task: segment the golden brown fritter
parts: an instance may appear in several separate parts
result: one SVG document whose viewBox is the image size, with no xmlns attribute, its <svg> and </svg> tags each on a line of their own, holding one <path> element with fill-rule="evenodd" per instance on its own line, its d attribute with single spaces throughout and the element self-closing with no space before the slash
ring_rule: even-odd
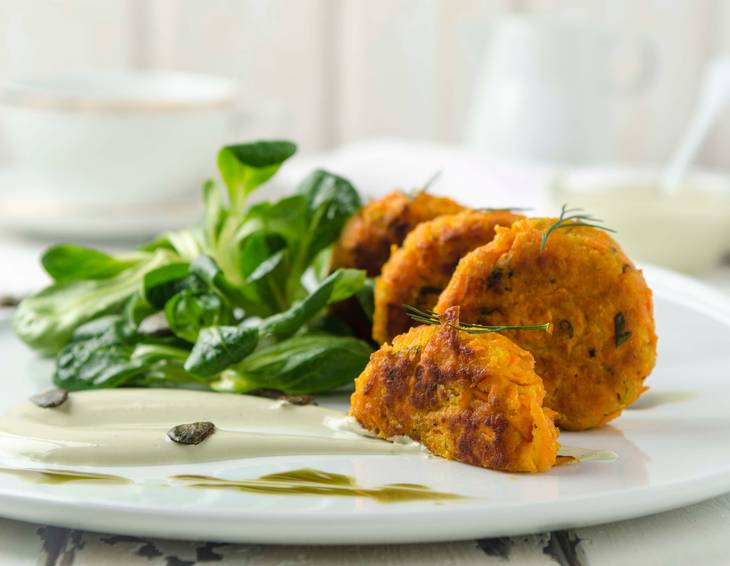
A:
<svg viewBox="0 0 730 566">
<path fill-rule="evenodd" d="M 373 339 L 379 343 L 390 341 L 397 336 L 416 324 L 404 313 L 403 304 L 410 304 L 422 309 L 431 309 L 436 305 L 439 296 L 448 283 L 461 257 L 470 251 L 493 240 L 496 225 L 508 226 L 522 217 L 507 211 L 465 211 L 457 214 L 441 216 L 433 220 L 419 224 L 406 238 L 402 246 L 393 253 L 383 268 L 375 289 L 375 312 L 373 324 Z"/>
<path fill-rule="evenodd" d="M 654 366 L 657 340 L 654 328 L 652 295 L 642 275 L 609 235 L 598 229 L 587 227 L 562 228 L 551 233 L 542 252 L 540 246 L 544 233 L 557 219 L 527 219 L 516 222 L 510 228 L 497 228 L 497 235 L 492 242 L 471 252 L 461 260 L 448 286 L 442 294 L 435 310 L 440 313 L 456 305 L 461 306 L 461 318 L 464 322 L 491 325 L 515 325 L 550 322 L 555 326 L 553 334 L 525 331 L 505 331 L 505 335 L 534 355 L 537 372 L 543 379 L 547 393 L 545 405 L 559 413 L 557 420 L 560 427 L 570 430 L 581 430 L 599 426 L 616 417 L 645 390 L 643 382 Z"/>
<path fill-rule="evenodd" d="M 421 193 L 413 197 L 397 191 L 364 206 L 347 223 L 333 251 L 331 266 L 332 270 L 343 267 L 365 269 L 370 277 L 378 276 L 383 265 L 388 259 L 393 245 L 400 245 L 411 230 L 419 224 L 445 214 L 453 214 L 465 208 L 450 199 Z"/>
<path fill-rule="evenodd" d="M 424 193 L 411 196 L 399 191 L 395 191 L 364 206 L 349 220 L 333 250 L 331 261 L 331 271 L 342 267 L 364 269 L 370 277 L 379 276 L 383 265 L 388 259 L 394 246 L 400 245 L 411 230 L 419 224 L 445 214 L 453 214 L 465 208 L 448 198 L 437 197 Z M 372 333 L 372 323 L 356 299 L 350 298 L 331 307 L 331 312 L 347 323 L 358 337 L 370 340 Z"/>
<path fill-rule="evenodd" d="M 553 425 L 552 411 L 543 408 L 544 388 L 540 377 L 535 373 L 533 357 L 505 337 L 496 333 L 476 335 L 467 334 L 446 323 L 439 326 L 419 326 L 394 339 L 392 345 L 386 344 L 373 354 L 367 367 L 356 381 L 356 389 L 351 399 L 351 414 L 366 428 L 384 438 L 404 435 L 420 442 L 435 455 L 491 469 L 518 472 L 541 472 L 550 469 L 556 462 L 558 429 Z M 445 322 L 458 324 L 458 308 L 452 308 L 444 316 Z"/>
</svg>

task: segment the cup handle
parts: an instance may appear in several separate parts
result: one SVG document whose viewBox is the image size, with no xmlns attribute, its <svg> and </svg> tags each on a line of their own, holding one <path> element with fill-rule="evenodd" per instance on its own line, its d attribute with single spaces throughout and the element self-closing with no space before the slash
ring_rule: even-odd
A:
<svg viewBox="0 0 730 566">
<path fill-rule="evenodd" d="M 658 60 L 653 43 L 648 40 L 641 38 L 634 38 L 622 36 L 617 36 L 613 42 L 613 49 L 617 50 L 622 43 L 625 44 L 629 51 L 634 53 L 638 61 L 638 65 L 635 73 L 631 76 L 623 80 L 615 80 L 613 90 L 615 93 L 628 96 L 638 94 L 645 90 L 652 82 L 656 74 L 658 66 Z"/>
</svg>

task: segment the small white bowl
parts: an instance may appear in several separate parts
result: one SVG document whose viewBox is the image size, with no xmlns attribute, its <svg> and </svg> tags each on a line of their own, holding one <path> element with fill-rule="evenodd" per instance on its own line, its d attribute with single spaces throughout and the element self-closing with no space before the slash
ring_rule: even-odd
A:
<svg viewBox="0 0 730 566">
<path fill-rule="evenodd" d="M 159 201 L 198 186 L 204 178 L 214 172 L 216 152 L 220 144 L 227 142 L 232 119 L 237 107 L 237 88 L 232 79 L 170 72 L 131 72 L 93 72 L 9 82 L 0 87 L 0 115 L 5 134 L 10 143 L 12 166 L 33 177 L 34 197 L 49 200 L 62 200 L 65 204 L 89 205 Z"/>
<path fill-rule="evenodd" d="M 617 167 L 581 169 L 559 174 L 551 184 L 550 199 L 557 211 L 564 202 L 571 207 L 582 207 L 587 212 L 604 220 L 604 225 L 617 231 L 615 237 L 626 253 L 636 260 L 652 263 L 691 273 L 700 273 L 713 268 L 730 248 L 730 176 L 710 171 L 696 171 L 691 173 L 677 194 L 667 195 L 660 192 L 660 170 L 644 168 L 637 169 Z"/>
</svg>

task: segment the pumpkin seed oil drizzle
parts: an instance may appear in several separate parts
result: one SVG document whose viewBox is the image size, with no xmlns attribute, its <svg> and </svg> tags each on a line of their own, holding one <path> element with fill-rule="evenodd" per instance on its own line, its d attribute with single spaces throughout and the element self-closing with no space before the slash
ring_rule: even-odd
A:
<svg viewBox="0 0 730 566">
<path fill-rule="evenodd" d="M 366 497 L 382 503 L 390 503 L 423 500 L 448 500 L 465 499 L 462 495 L 434 491 L 427 487 L 419 484 L 401 483 L 388 484 L 380 487 L 368 488 L 358 486 L 352 477 L 308 468 L 303 468 L 284 472 L 265 475 L 256 479 L 244 480 L 233 480 L 201 475 L 177 475 L 170 479 L 185 483 L 189 487 L 203 489 L 217 489 L 256 493 L 288 495 L 316 495 L 346 497 Z"/>
<path fill-rule="evenodd" d="M 456 500 L 466 498 L 462 495 L 434 491 L 424 485 L 407 483 L 396 483 L 374 488 L 361 487 L 349 476 L 308 468 L 265 475 L 254 479 L 234 480 L 202 475 L 177 475 L 168 479 L 186 488 L 229 490 L 272 495 L 310 495 L 352 497 L 365 497 L 384 503 L 406 502 L 421 500 Z M 118 485 L 140 483 L 127 478 L 115 475 L 72 470 L 18 468 L 0 467 L 0 473 L 13 475 L 29 482 L 53 485 L 58 485 L 76 482 L 88 482 Z"/>
<path fill-rule="evenodd" d="M 72 470 L 40 469 L 22 468 L 0 467 L 0 473 L 13 475 L 22 479 L 36 483 L 53 484 L 64 484 L 74 482 L 90 482 L 123 485 L 134 483 L 132 480 L 119 476 L 108 474 L 96 473 Z"/>
</svg>

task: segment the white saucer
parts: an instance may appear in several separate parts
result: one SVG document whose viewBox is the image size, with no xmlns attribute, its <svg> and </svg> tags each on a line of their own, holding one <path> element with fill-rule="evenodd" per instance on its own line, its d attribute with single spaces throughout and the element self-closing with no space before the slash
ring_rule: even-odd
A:
<svg viewBox="0 0 730 566">
<path fill-rule="evenodd" d="M 58 199 L 39 196 L 50 192 L 44 187 L 38 187 L 38 181 L 7 165 L 0 168 L 0 226 L 5 230 L 40 237 L 75 239 L 147 239 L 163 231 L 189 226 L 199 218 L 203 208 L 200 192 L 192 187 L 189 192 L 173 199 L 135 204 L 83 205 L 63 202 L 61 194 Z"/>
</svg>

